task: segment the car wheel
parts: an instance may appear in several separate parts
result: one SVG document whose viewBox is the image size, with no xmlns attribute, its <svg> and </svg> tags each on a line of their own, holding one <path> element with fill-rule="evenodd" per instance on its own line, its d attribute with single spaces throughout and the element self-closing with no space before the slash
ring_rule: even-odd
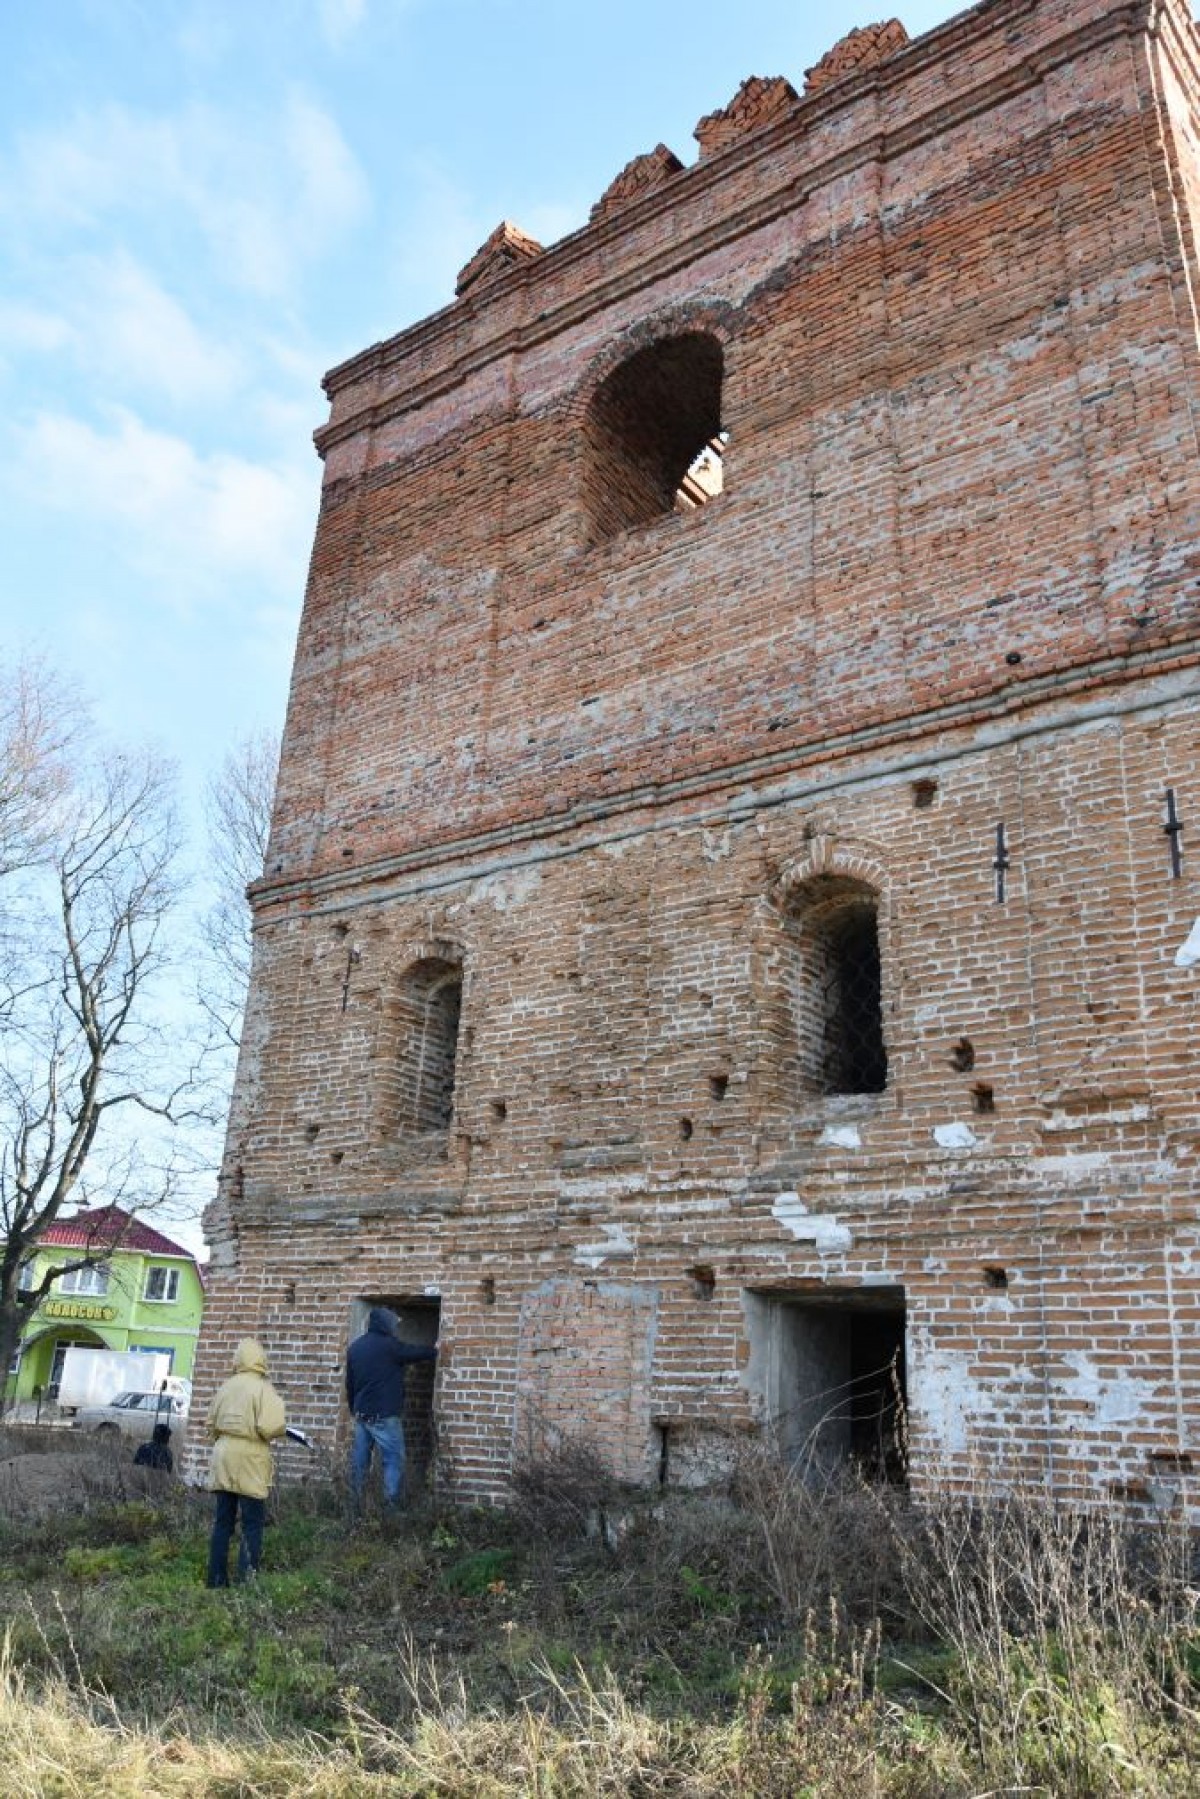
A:
<svg viewBox="0 0 1200 1799">
<path fill-rule="evenodd" d="M 95 1434 L 98 1436 L 115 1437 L 119 1434 L 119 1427 L 114 1423 L 110 1421 L 106 1421 L 99 1424 L 96 1428 Z"/>
</svg>

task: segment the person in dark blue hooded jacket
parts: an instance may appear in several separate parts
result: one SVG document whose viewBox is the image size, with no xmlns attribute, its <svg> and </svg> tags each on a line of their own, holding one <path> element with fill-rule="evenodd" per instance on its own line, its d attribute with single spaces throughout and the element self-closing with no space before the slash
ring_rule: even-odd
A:
<svg viewBox="0 0 1200 1799">
<path fill-rule="evenodd" d="M 345 1381 L 347 1401 L 355 1422 L 350 1474 L 352 1497 L 356 1510 L 360 1508 L 374 1448 L 380 1452 L 385 1502 L 389 1510 L 399 1506 L 404 1484 L 405 1446 L 403 1423 L 406 1366 L 412 1362 L 436 1359 L 437 1347 L 405 1342 L 399 1336 L 399 1322 L 392 1312 L 381 1306 L 370 1310 L 366 1331 L 350 1343 L 346 1356 Z"/>
</svg>

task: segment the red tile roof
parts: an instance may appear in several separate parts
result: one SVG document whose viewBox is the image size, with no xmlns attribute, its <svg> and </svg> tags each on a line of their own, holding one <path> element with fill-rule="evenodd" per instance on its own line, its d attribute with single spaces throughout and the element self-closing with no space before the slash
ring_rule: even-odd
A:
<svg viewBox="0 0 1200 1799">
<path fill-rule="evenodd" d="M 39 1239 L 39 1244 L 76 1248 L 110 1247 L 155 1255 L 180 1257 L 195 1261 L 192 1253 L 158 1231 L 115 1205 L 77 1213 L 72 1216 L 58 1219 L 48 1226 Z"/>
</svg>

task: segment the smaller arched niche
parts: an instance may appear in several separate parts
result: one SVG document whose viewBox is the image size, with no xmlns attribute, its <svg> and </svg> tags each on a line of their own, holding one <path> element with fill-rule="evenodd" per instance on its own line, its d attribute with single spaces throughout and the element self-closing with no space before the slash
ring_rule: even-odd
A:
<svg viewBox="0 0 1200 1799">
<path fill-rule="evenodd" d="M 585 500 L 593 542 L 616 536 L 664 515 L 705 505 L 722 491 L 727 434 L 722 425 L 723 351 L 719 340 L 708 332 L 688 331 L 660 339 L 635 351 L 604 379 L 594 393 L 585 415 Z"/>
<path fill-rule="evenodd" d="M 380 1072 L 382 1122 L 385 1136 L 402 1138 L 447 1134 L 453 1118 L 462 1002 L 462 964 L 439 956 L 424 956 L 407 967 L 397 980 L 388 1000 L 384 1060 Z"/>
</svg>

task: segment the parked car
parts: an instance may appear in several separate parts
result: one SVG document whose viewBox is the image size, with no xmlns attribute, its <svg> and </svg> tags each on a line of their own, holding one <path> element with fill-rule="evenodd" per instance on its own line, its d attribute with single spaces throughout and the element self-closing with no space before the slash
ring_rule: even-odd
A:
<svg viewBox="0 0 1200 1799">
<path fill-rule="evenodd" d="M 126 1391 L 116 1395 L 109 1402 L 79 1407 L 73 1420 L 74 1428 L 111 1435 L 122 1434 L 139 1440 L 149 1440 L 156 1422 L 168 1423 L 173 1430 L 180 1429 L 187 1423 L 189 1397 L 179 1393 L 153 1393 Z"/>
</svg>

